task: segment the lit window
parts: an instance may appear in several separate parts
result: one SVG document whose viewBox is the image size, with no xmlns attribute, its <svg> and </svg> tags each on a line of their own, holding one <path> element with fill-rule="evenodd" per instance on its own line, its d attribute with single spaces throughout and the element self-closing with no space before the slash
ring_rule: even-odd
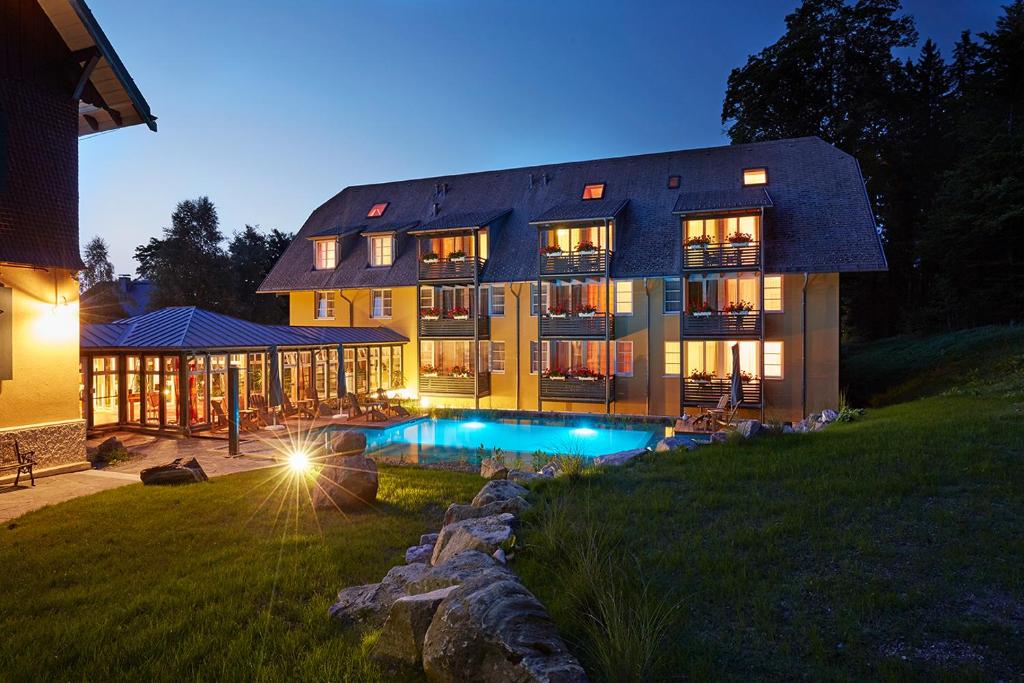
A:
<svg viewBox="0 0 1024 683">
<path fill-rule="evenodd" d="M 743 185 L 763 185 L 767 183 L 767 170 L 764 168 L 751 168 L 743 170 Z"/>
<path fill-rule="evenodd" d="M 664 353 L 665 369 L 664 374 L 670 376 L 679 376 L 680 372 L 680 342 L 676 341 L 666 341 L 664 344 Z"/>
<path fill-rule="evenodd" d="M 535 317 L 538 313 L 538 288 L 536 283 L 530 283 L 530 315 Z"/>
<path fill-rule="evenodd" d="M 336 268 L 336 247 L 337 243 L 335 238 L 324 240 L 318 240 L 314 242 L 315 248 L 315 268 L 318 270 L 327 270 Z"/>
<path fill-rule="evenodd" d="M 317 291 L 315 294 L 315 317 L 318 319 L 333 319 L 335 308 L 335 293 L 332 291 Z"/>
<path fill-rule="evenodd" d="M 433 287 L 423 287 L 420 291 L 420 306 L 421 310 L 428 310 L 434 308 L 435 304 L 435 296 Z"/>
<path fill-rule="evenodd" d="M 384 266 L 391 266 L 393 262 L 393 238 L 390 234 L 383 236 L 370 236 L 370 265 L 375 267 Z"/>
<path fill-rule="evenodd" d="M 367 214 L 367 218 L 372 218 L 381 217 L 389 206 L 389 202 L 381 202 L 373 205 L 370 209 Z"/>
<path fill-rule="evenodd" d="M 783 342 L 779 341 L 766 341 L 764 344 L 764 377 L 774 379 L 783 379 Z"/>
<path fill-rule="evenodd" d="M 764 277 L 764 310 L 767 312 L 783 312 L 783 299 L 782 284 L 783 280 L 781 275 L 770 275 Z"/>
<path fill-rule="evenodd" d="M 615 357 L 615 374 L 619 376 L 633 376 L 633 341 L 614 341 Z"/>
<path fill-rule="evenodd" d="M 502 317 L 505 313 L 505 285 L 501 283 L 490 285 L 490 316 L 495 317 Z"/>
<path fill-rule="evenodd" d="M 605 191 L 605 183 L 594 183 L 592 184 L 586 184 L 583 190 L 582 198 L 585 200 L 598 199 L 602 199 Z"/>
<path fill-rule="evenodd" d="M 505 373 L 505 341 L 490 341 L 491 361 L 491 372 L 498 373 Z"/>
<path fill-rule="evenodd" d="M 663 313 L 668 314 L 680 313 L 681 308 L 681 283 L 679 278 L 665 278 L 664 283 L 664 298 Z"/>
<path fill-rule="evenodd" d="M 615 281 L 615 315 L 632 315 L 633 311 L 633 284 L 632 280 Z"/>
<path fill-rule="evenodd" d="M 538 370 L 538 342 L 534 341 L 529 341 L 530 349 L 530 374 L 537 374 Z"/>
<path fill-rule="evenodd" d="M 669 176 L 668 183 L 668 189 L 676 189 L 680 187 L 680 183 L 681 179 L 679 175 Z"/>
<path fill-rule="evenodd" d="M 389 289 L 375 289 L 371 291 L 371 307 L 370 318 L 392 318 L 392 291 Z"/>
</svg>

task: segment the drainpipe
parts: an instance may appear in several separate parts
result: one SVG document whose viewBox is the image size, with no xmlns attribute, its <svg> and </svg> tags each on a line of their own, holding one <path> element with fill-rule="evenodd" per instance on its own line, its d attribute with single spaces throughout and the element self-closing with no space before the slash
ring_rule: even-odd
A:
<svg viewBox="0 0 1024 683">
<path fill-rule="evenodd" d="M 801 307 L 802 321 L 801 325 L 802 345 L 802 382 L 801 386 L 802 404 L 802 410 L 801 419 L 804 419 L 808 413 L 807 408 L 807 335 L 806 331 L 807 321 L 807 306 L 806 291 L 808 282 L 809 274 L 805 272 L 801 292 Z"/>
<path fill-rule="evenodd" d="M 347 302 L 349 310 L 348 321 L 348 327 L 354 327 L 354 301 L 350 299 L 344 294 L 343 290 L 339 290 L 339 294 L 340 298 Z"/>
<path fill-rule="evenodd" d="M 651 371 L 650 369 L 652 353 L 651 313 L 650 296 L 653 284 L 648 277 L 643 277 L 643 283 L 645 292 L 646 306 L 647 349 L 646 389 L 646 396 L 645 409 L 648 416 L 651 414 Z"/>
<path fill-rule="evenodd" d="M 520 318 L 520 294 L 522 287 L 522 283 L 510 284 L 509 289 L 515 300 L 515 385 L 515 409 L 520 411 L 520 364 L 519 362 L 520 354 L 521 332 L 520 327 L 521 323 Z"/>
</svg>

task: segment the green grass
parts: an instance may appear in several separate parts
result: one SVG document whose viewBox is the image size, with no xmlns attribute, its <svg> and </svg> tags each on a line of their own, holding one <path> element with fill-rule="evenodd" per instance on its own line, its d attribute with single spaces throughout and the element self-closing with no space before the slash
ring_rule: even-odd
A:
<svg viewBox="0 0 1024 683">
<path fill-rule="evenodd" d="M 448 502 L 469 499 L 479 488 L 479 477 L 459 473 L 382 467 L 379 505 L 375 511 L 345 516 L 333 511 L 314 517 L 307 497 L 291 485 L 274 489 L 272 478 L 276 469 L 217 478 L 204 485 L 173 488 L 131 486 L 81 498 L 25 515 L 0 530 L 0 563 L 5 575 L 0 593 L 0 678 L 7 680 L 386 680 L 367 657 L 360 643 L 328 620 L 327 610 L 340 587 L 378 581 L 391 566 L 403 562 L 404 550 L 429 528 L 437 529 Z"/>
<path fill-rule="evenodd" d="M 862 680 L 866 679 L 1010 679 L 1024 672 L 1024 533 L 1024 366 L 1011 354 L 985 353 L 978 364 L 920 363 L 928 380 L 909 372 L 888 396 L 932 391 L 940 394 L 872 410 L 857 421 L 807 435 L 782 435 L 677 453 L 653 454 L 633 466 L 590 473 L 574 483 L 560 480 L 540 484 L 519 540 L 516 568 L 551 611 L 571 646 L 597 680 L 625 680 L 621 662 L 630 660 L 634 678 Z M 904 342 L 886 342 L 885 359 Z M 986 336 L 1015 339 L 1016 329 Z M 902 348 L 901 358 L 916 358 L 913 348 Z"/>
</svg>

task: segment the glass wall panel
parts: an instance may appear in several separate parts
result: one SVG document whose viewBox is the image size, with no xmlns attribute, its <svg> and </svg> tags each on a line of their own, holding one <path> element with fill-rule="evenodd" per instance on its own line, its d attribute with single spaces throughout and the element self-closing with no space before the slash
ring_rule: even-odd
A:
<svg viewBox="0 0 1024 683">
<path fill-rule="evenodd" d="M 178 356 L 165 356 L 163 360 L 164 370 L 164 388 L 163 392 L 165 417 L 164 426 L 175 426 L 180 424 L 178 408 L 180 404 L 179 397 L 179 374 L 180 364 Z"/>
<path fill-rule="evenodd" d="M 344 369 L 346 380 L 346 391 L 355 392 L 356 388 L 355 377 L 355 350 L 350 348 L 344 348 Z"/>
<path fill-rule="evenodd" d="M 337 397 L 337 384 L 338 362 L 337 348 L 328 350 L 327 392 L 325 394 L 326 397 L 331 398 Z"/>
<path fill-rule="evenodd" d="M 357 351 L 356 382 L 356 394 L 367 394 L 369 389 L 368 386 L 368 351 L 366 347 L 359 347 Z"/>
<path fill-rule="evenodd" d="M 119 397 L 118 357 L 114 356 L 98 356 L 92 358 L 92 413 L 94 426 L 117 424 L 119 417 L 118 411 Z"/>
<path fill-rule="evenodd" d="M 228 365 L 228 357 L 223 354 L 213 354 L 209 356 L 210 374 L 210 398 L 211 404 L 217 402 L 222 407 L 226 415 L 227 408 L 225 400 L 227 393 L 227 378 L 226 374 Z"/>
<path fill-rule="evenodd" d="M 381 387 L 380 374 L 380 347 L 370 347 L 369 352 L 369 373 L 370 377 L 369 382 L 371 387 L 375 390 Z"/>
<path fill-rule="evenodd" d="M 300 351 L 299 356 L 300 365 L 297 378 L 298 382 L 297 389 L 298 392 L 296 400 L 303 400 L 309 397 L 311 388 L 310 385 L 312 374 L 312 353 L 309 351 Z"/>
<path fill-rule="evenodd" d="M 161 394 L 159 357 L 146 356 L 143 363 L 144 373 L 145 411 L 144 422 L 147 426 L 160 427 L 160 416 Z"/>
<path fill-rule="evenodd" d="M 239 383 L 238 394 L 239 406 L 242 410 L 248 408 L 248 394 L 247 381 L 246 362 L 247 356 L 243 353 L 239 354 L 231 354 L 229 360 L 231 367 L 239 368 Z"/>
<path fill-rule="evenodd" d="M 188 361 L 189 405 L 189 425 L 205 424 L 209 422 L 209 417 L 207 413 L 208 388 L 206 370 L 207 363 L 205 355 L 189 356 Z"/>
<path fill-rule="evenodd" d="M 265 352 L 249 353 L 247 372 L 247 381 L 248 393 L 247 400 L 253 395 L 266 396 L 266 387 L 264 378 L 266 371 L 266 363 Z"/>
<path fill-rule="evenodd" d="M 141 424 L 143 405 L 143 390 L 142 359 L 138 356 L 126 356 L 127 422 L 133 424 Z"/>
</svg>

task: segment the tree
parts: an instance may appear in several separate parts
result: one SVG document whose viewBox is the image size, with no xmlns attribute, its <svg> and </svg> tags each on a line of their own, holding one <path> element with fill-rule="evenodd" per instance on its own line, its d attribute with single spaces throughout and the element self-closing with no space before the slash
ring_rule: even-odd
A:
<svg viewBox="0 0 1024 683">
<path fill-rule="evenodd" d="M 179 203 L 172 215 L 171 226 L 163 229 L 163 239 L 151 238 L 148 243 L 137 248 L 135 254 L 139 263 L 138 274 L 150 280 L 155 288 L 149 304 L 153 308 L 172 306 L 195 306 L 220 312 L 233 313 L 233 305 L 231 264 L 221 245 L 223 238 L 216 209 L 208 197 L 203 196 L 193 200 L 186 200 Z"/>
<path fill-rule="evenodd" d="M 80 289 L 83 293 L 100 283 L 114 281 L 114 268 L 109 259 L 109 253 L 107 244 L 101 237 L 97 236 L 90 240 L 86 245 L 83 255 L 83 260 L 85 267 L 79 277 Z"/>
<path fill-rule="evenodd" d="M 254 321 L 275 324 L 286 324 L 288 320 L 288 302 L 273 296 L 256 294 L 257 290 L 294 237 L 273 228 L 268 234 L 261 233 L 258 226 L 246 225 L 244 229 L 234 234 L 228 246 L 228 254 L 234 278 L 235 308 L 237 316 Z"/>
</svg>

